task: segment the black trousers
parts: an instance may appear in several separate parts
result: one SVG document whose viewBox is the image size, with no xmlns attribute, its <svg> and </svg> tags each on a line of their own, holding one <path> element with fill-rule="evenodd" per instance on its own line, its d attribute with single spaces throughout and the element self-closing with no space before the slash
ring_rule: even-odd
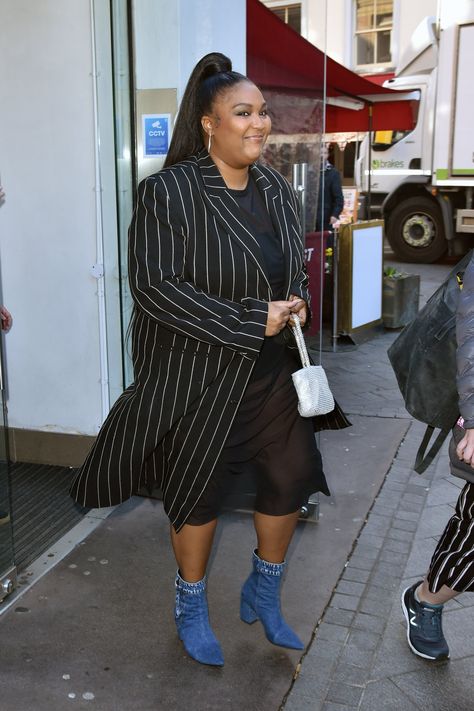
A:
<svg viewBox="0 0 474 711">
<path fill-rule="evenodd" d="M 215 519 L 221 510 L 227 496 L 232 490 L 233 478 L 250 469 L 255 473 L 256 489 L 255 510 L 266 515 L 281 516 L 297 511 L 307 500 L 310 494 L 319 491 L 330 494 L 322 468 L 322 459 L 316 444 L 312 420 L 300 416 L 297 410 L 297 398 L 290 374 L 299 368 L 293 356 L 285 350 L 283 361 L 264 376 L 249 383 L 214 472 L 201 498 L 186 522 L 193 525 L 201 525 Z"/>
</svg>

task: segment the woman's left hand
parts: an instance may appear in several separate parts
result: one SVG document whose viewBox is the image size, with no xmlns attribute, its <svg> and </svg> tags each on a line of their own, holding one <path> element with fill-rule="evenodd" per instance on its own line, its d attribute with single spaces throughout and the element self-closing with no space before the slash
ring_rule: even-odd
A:
<svg viewBox="0 0 474 711">
<path fill-rule="evenodd" d="M 291 301 L 295 300 L 295 306 L 291 308 L 291 312 L 297 314 L 299 318 L 301 326 L 303 326 L 307 319 L 307 306 L 306 302 L 296 295 L 291 294 L 289 298 L 290 302 Z"/>
<path fill-rule="evenodd" d="M 456 449 L 456 453 L 460 460 L 465 462 L 474 468 L 474 429 L 466 429 L 465 433 L 463 437 L 459 442 Z"/>
</svg>

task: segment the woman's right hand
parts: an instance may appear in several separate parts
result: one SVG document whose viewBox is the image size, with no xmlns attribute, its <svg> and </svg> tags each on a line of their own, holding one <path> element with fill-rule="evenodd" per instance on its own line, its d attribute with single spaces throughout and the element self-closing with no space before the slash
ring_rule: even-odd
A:
<svg viewBox="0 0 474 711">
<path fill-rule="evenodd" d="M 291 313 L 295 312 L 302 306 L 303 300 L 299 298 L 296 298 L 290 301 L 274 301 L 268 302 L 268 313 L 265 336 L 275 336 L 284 329 L 288 322 Z"/>
</svg>

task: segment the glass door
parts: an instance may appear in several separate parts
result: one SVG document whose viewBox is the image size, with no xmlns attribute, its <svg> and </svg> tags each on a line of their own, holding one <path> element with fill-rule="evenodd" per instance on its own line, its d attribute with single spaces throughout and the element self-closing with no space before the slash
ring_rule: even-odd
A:
<svg viewBox="0 0 474 711">
<path fill-rule="evenodd" d="M 0 603 L 14 589 L 16 582 L 16 569 L 14 563 L 14 557 L 12 527 L 12 515 L 10 489 L 8 448 L 8 436 L 5 400 L 4 379 L 3 336 L 0 341 Z"/>
</svg>

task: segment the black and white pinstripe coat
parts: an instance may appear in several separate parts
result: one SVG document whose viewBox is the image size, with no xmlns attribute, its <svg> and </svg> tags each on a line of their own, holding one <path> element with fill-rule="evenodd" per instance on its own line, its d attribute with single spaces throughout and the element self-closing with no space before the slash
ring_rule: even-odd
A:
<svg viewBox="0 0 474 711">
<path fill-rule="evenodd" d="M 206 486 L 224 444 L 263 342 L 267 317 L 267 304 L 272 294 L 259 244 L 241 219 L 239 208 L 206 150 L 200 154 L 151 176 L 139 184 L 137 202 L 129 233 L 129 278 L 135 305 L 132 335 L 135 381 L 115 403 L 72 487 L 72 495 L 82 505 L 95 507 L 118 504 L 137 492 L 142 485 L 158 484 L 162 490 L 165 510 L 177 530 L 183 525 Z M 252 165 L 250 171 L 264 199 L 281 243 L 286 265 L 285 296 L 296 293 L 308 301 L 307 278 L 303 262 L 303 246 L 295 196 L 287 181 L 272 168 Z M 335 426 L 345 426 L 341 419 Z"/>
</svg>

